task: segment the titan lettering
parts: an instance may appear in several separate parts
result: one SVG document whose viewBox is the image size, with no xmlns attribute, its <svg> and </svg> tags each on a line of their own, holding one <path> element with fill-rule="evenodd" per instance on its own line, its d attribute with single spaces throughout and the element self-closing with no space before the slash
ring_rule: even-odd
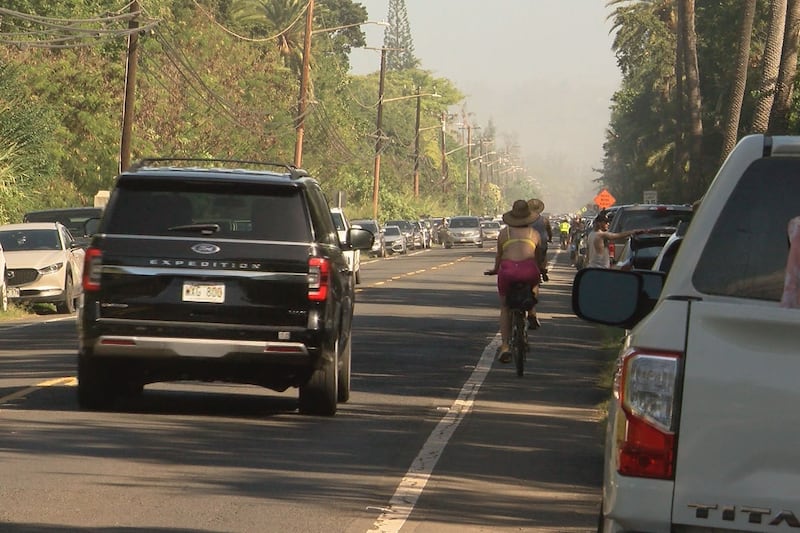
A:
<svg viewBox="0 0 800 533">
<path fill-rule="evenodd" d="M 792 511 L 782 510 L 773 515 L 772 509 L 751 507 L 740 507 L 738 510 L 740 514 L 745 516 L 748 523 L 753 524 L 761 524 L 768 520 L 766 523 L 771 526 L 777 526 L 783 524 L 793 528 L 800 528 L 800 521 Z M 725 521 L 735 522 L 737 518 L 737 509 L 735 506 L 711 504 L 689 504 L 688 507 L 695 509 L 695 517 L 701 519 L 706 519 L 710 518 L 713 511 L 720 510 L 720 518 Z"/>
</svg>

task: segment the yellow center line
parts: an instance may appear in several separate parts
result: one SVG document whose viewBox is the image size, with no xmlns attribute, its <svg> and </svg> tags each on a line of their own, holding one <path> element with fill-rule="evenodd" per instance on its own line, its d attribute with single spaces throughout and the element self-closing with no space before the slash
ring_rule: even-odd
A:
<svg viewBox="0 0 800 533">
<path fill-rule="evenodd" d="M 6 403 L 26 396 L 42 388 L 56 386 L 77 386 L 77 379 L 74 377 L 64 377 L 45 381 L 37 384 L 0 398 L 0 404 Z"/>
</svg>

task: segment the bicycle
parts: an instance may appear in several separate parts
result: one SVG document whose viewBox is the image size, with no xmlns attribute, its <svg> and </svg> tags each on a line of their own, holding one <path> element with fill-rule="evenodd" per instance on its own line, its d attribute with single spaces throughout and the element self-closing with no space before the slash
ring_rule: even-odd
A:
<svg viewBox="0 0 800 533">
<path fill-rule="evenodd" d="M 524 373 L 524 367 L 529 349 L 528 336 L 527 313 L 534 307 L 536 300 L 532 292 L 532 284 L 517 282 L 512 284 L 505 299 L 511 315 L 511 335 L 509 341 L 517 376 L 522 377 Z"/>
<path fill-rule="evenodd" d="M 536 298 L 533 294 L 533 287 L 530 283 L 520 282 L 513 282 L 506 296 L 506 304 L 509 308 L 511 323 L 511 332 L 509 343 L 517 376 L 522 377 L 524 373 L 524 367 L 529 349 L 528 340 L 527 314 L 536 304 Z M 495 275 L 493 271 L 486 271 L 485 275 Z"/>
</svg>

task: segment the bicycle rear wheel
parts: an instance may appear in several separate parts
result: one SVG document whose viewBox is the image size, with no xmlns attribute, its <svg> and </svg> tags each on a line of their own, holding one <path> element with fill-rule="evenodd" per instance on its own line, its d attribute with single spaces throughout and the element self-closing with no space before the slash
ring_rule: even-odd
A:
<svg viewBox="0 0 800 533">
<path fill-rule="evenodd" d="M 520 310 L 515 310 L 513 315 L 512 332 L 512 353 L 517 375 L 521 377 L 524 373 L 524 366 L 527 349 L 527 337 L 525 317 L 525 313 Z"/>
</svg>

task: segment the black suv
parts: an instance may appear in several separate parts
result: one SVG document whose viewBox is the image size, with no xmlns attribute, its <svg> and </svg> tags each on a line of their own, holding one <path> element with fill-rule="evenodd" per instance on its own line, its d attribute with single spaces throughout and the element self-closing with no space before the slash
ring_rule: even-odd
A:
<svg viewBox="0 0 800 533">
<path fill-rule="evenodd" d="M 259 385 L 278 391 L 299 386 L 299 410 L 303 414 L 334 415 L 338 403 L 350 399 L 351 323 L 354 306 L 354 285 L 342 250 L 371 248 L 373 237 L 369 231 L 355 228 L 348 230 L 345 242 L 340 242 L 327 201 L 317 181 L 301 170 L 283 165 L 224 160 L 149 159 L 138 163 L 118 177 L 99 227 L 87 250 L 83 281 L 84 302 L 79 311 L 78 400 L 83 408 L 98 409 L 111 405 L 117 394 L 139 394 L 147 383 L 180 380 L 219 381 Z M 281 172 L 263 170 L 279 166 Z"/>
</svg>

